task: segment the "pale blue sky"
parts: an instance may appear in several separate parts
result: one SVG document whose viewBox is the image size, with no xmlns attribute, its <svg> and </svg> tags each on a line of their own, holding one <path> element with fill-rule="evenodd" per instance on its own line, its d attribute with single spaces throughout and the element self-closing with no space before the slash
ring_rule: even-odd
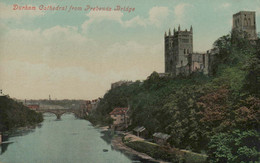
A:
<svg viewBox="0 0 260 163">
<path fill-rule="evenodd" d="M 49 94 L 57 98 L 73 98 L 92 99 L 103 95 L 110 87 L 110 83 L 120 80 L 144 80 L 152 71 L 164 72 L 164 51 L 163 46 L 164 32 L 176 27 L 180 24 L 182 29 L 193 27 L 194 35 L 194 51 L 202 52 L 211 48 L 214 41 L 221 36 L 229 33 L 232 26 L 232 15 L 237 12 L 243 10 L 256 11 L 257 31 L 260 31 L 260 0 L 220 0 L 216 1 L 210 0 L 33 0 L 0 0 L 0 87 L 7 93 L 14 97 L 21 98 L 47 98 Z M 12 4 L 25 5 L 32 5 L 37 7 L 42 4 L 56 6 L 81 6 L 84 10 L 85 5 L 115 8 L 117 5 L 136 8 L 134 12 L 118 12 L 60 11 L 12 11 Z"/>
</svg>

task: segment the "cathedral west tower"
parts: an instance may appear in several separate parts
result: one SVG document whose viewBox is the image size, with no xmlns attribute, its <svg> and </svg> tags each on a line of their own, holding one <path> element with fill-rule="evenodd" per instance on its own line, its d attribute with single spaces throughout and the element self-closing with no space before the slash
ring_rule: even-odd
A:
<svg viewBox="0 0 260 163">
<path fill-rule="evenodd" d="M 244 38 L 248 38 L 250 40 L 255 40 L 257 39 L 256 26 L 256 21 L 255 12 L 251 11 L 241 11 L 233 15 L 233 22 L 232 31 L 235 32 L 235 31 L 239 32 L 239 35 Z"/>
</svg>

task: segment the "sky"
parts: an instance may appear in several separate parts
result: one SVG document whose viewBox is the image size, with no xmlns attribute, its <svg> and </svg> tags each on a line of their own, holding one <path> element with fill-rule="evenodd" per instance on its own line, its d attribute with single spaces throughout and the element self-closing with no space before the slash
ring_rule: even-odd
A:
<svg viewBox="0 0 260 163">
<path fill-rule="evenodd" d="M 153 71 L 164 72 L 164 32 L 180 25 L 182 30 L 193 27 L 193 43 L 195 52 L 204 52 L 212 48 L 214 41 L 220 37 L 229 33 L 232 27 L 232 15 L 240 11 L 256 11 L 257 32 L 260 32 L 260 0 L 141 0 L 0 0 L 0 87 L 4 94 L 8 94 L 12 97 L 22 99 L 46 99 L 51 95 L 52 99 L 94 99 L 103 96 L 110 88 L 112 83 L 121 80 L 145 80 Z M 57 7 L 63 7 L 67 6 L 67 10 L 61 11 L 39 10 L 39 5 Z M 112 11 L 89 11 L 84 9 L 88 6 L 93 7 L 111 7 Z M 20 6 L 35 6 L 37 10 L 13 10 L 14 3 Z M 134 11 L 114 11 L 117 6 L 134 8 Z M 69 10 L 70 6 L 83 8 L 80 10 Z"/>
</svg>

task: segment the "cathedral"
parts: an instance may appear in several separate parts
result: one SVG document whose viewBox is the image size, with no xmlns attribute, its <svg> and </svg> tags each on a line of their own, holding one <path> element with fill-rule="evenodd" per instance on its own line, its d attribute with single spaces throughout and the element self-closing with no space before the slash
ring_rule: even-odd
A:
<svg viewBox="0 0 260 163">
<path fill-rule="evenodd" d="M 241 11 L 233 15 L 233 22 L 232 31 L 234 32 L 238 32 L 238 33 L 241 37 L 246 38 L 249 40 L 256 40 L 257 38 L 256 25 L 256 21 L 255 12 L 251 11 Z"/>
<path fill-rule="evenodd" d="M 172 35 L 170 29 L 168 35 L 165 32 L 165 73 L 172 74 L 170 75 L 174 77 L 180 74 L 187 75 L 194 71 L 200 71 L 206 74 L 208 74 L 208 66 L 209 54 L 195 53 L 193 51 L 193 30 L 191 25 L 190 30 L 184 29 L 186 30 L 181 30 L 181 27 L 179 26 L 177 31 L 174 27 L 173 33 Z"/>
<path fill-rule="evenodd" d="M 182 30 L 179 24 L 178 30 L 174 29 L 173 31 L 169 30 L 168 35 L 165 31 L 164 39 L 165 49 L 164 56 L 165 54 L 165 71 L 164 76 L 166 75 L 170 76 L 175 77 L 181 74 L 186 76 L 194 72 L 201 72 L 204 74 L 211 74 L 211 66 L 214 59 L 215 54 L 218 53 L 216 50 L 209 50 L 204 53 L 197 53 L 193 52 L 193 29 L 191 25 L 190 30 L 184 29 L 186 30 Z M 241 37 L 246 38 L 251 41 L 257 39 L 256 29 L 255 12 L 245 11 L 241 11 L 233 15 L 233 19 L 232 34 L 237 30 Z"/>
</svg>

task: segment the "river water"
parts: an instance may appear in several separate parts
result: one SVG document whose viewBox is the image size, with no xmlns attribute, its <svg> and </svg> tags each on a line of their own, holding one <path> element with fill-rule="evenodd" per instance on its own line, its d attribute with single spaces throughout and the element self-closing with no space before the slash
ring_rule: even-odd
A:
<svg viewBox="0 0 260 163">
<path fill-rule="evenodd" d="M 44 121 L 34 129 L 25 131 L 23 130 L 17 131 L 4 138 L 4 143 L 0 145 L 1 149 L 0 162 L 3 163 L 124 163 L 135 162 L 133 157 L 127 156 L 120 152 L 112 149 L 109 138 L 109 134 L 105 134 L 101 129 L 93 127 L 89 121 L 76 119 L 73 114 L 66 114 L 61 117 L 61 120 L 56 120 L 56 116 L 51 114 L 44 114 Z M 107 149 L 108 151 L 104 153 L 103 149 Z"/>
</svg>

